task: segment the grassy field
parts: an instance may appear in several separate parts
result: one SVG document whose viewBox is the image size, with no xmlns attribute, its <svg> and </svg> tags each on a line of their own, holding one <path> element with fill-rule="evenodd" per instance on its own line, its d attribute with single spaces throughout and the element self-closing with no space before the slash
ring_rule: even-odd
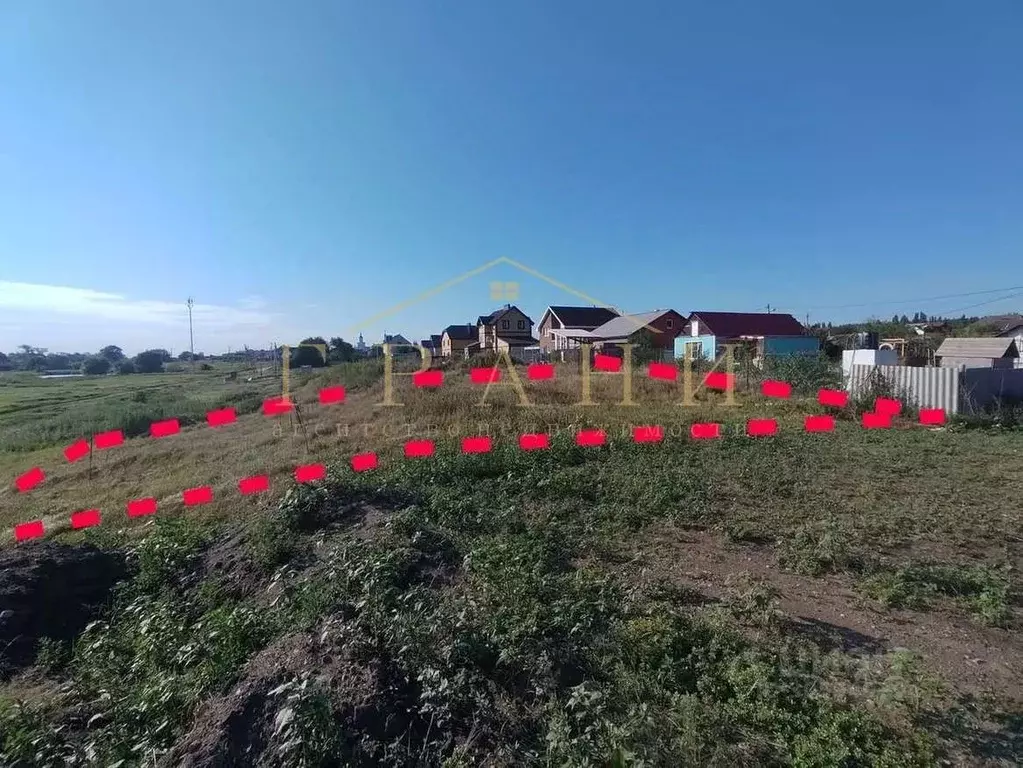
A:
<svg viewBox="0 0 1023 768">
<path fill-rule="evenodd" d="M 580 374 L 561 366 L 553 382 L 523 382 L 531 407 L 510 387 L 473 386 L 461 366 L 449 369 L 440 390 L 418 390 L 399 378 L 388 408 L 379 365 L 337 366 L 294 380 L 302 419 L 255 413 L 262 398 L 280 390 L 275 381 L 225 382 L 222 373 L 0 385 L 1 468 L 11 477 L 38 463 L 49 477 L 28 495 L 8 489 L 0 498 L 3 525 L 41 516 L 58 541 L 91 543 L 126 555 L 132 576 L 115 590 L 100 621 L 69 640 L 42 641 L 36 663 L 7 682 L 0 705 L 0 756 L 4 765 L 116 764 L 425 765 L 1014 765 L 1020 760 L 1023 686 L 1018 567 L 1023 527 L 1023 430 L 1001 427 L 860 429 L 850 408 L 832 434 L 803 434 L 802 415 L 821 412 L 811 395 L 829 374 L 804 370 L 790 401 L 768 401 L 744 377 L 733 405 L 704 390 L 685 408 L 680 385 L 634 377 L 632 406 L 623 406 L 621 377 L 593 377 L 591 406 L 580 406 Z M 195 423 L 169 439 L 138 437 L 95 457 L 92 466 L 65 463 L 59 449 L 84 432 L 118 428 L 173 415 Z M 201 425 L 203 410 L 227 404 L 248 415 L 217 431 Z M 105 523 L 83 534 L 65 529 L 71 510 L 101 508 Z M 327 462 L 327 480 L 298 488 L 289 476 L 297 463 Z M 740 436 L 742 422 L 751 417 L 778 418 L 780 435 L 756 439 Z M 265 472 L 273 478 L 271 495 L 242 499 L 237 478 Z M 144 495 L 161 501 L 156 518 L 127 521 L 123 503 Z M 458 437 L 492 435 L 495 451 L 478 457 L 459 454 Z M 527 430 L 553 434 L 550 451 L 521 452 L 514 439 Z M 725 424 L 721 441 L 692 441 L 687 426 L 699 420 Z M 584 426 L 607 429 L 609 445 L 580 449 L 571 436 Z M 404 440 L 437 439 L 438 453 L 430 458 L 403 459 Z M 634 445 L 628 430 L 651 423 L 666 428 L 662 444 Z M 180 490 L 213 485 L 214 503 L 186 509 Z M 353 474 L 346 460 L 369 449 L 380 454 L 379 470 Z M 329 407 L 315 404 L 319 387 L 345 384 L 347 402 Z"/>
</svg>

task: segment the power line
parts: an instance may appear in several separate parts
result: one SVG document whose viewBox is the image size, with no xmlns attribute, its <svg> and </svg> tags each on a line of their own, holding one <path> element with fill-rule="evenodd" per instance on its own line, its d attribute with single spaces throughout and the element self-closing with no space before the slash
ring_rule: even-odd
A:
<svg viewBox="0 0 1023 768">
<path fill-rule="evenodd" d="M 969 305 L 955 309 L 945 310 L 941 313 L 952 313 L 959 312 L 981 306 L 983 306 L 1018 297 L 1023 295 L 1023 291 L 1018 291 L 1018 292 L 1005 296 L 990 300 Z"/>
<path fill-rule="evenodd" d="M 911 304 L 915 303 L 970 296 L 977 296 L 1016 290 L 1023 290 L 1023 285 L 1018 286 L 1011 286 L 981 291 L 958 293 L 939 296 L 925 297 L 921 298 L 879 301 L 840 305 L 825 305 L 808 307 L 812 310 L 829 309 L 842 309 L 874 306 Z M 1000 301 L 1000 298 L 993 301 Z"/>
</svg>

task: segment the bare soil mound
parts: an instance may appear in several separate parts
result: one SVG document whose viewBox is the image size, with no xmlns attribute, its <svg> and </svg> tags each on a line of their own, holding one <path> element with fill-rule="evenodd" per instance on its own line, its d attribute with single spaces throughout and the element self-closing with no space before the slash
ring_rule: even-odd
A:
<svg viewBox="0 0 1023 768">
<path fill-rule="evenodd" d="M 73 639 L 96 614 L 106 601 L 113 586 L 127 575 L 123 554 L 101 550 L 91 545 L 69 545 L 50 542 L 41 543 L 0 551 L 0 679 L 7 679 L 15 672 L 31 664 L 35 657 L 39 640 L 45 637 L 63 641 Z"/>
<path fill-rule="evenodd" d="M 344 651 L 319 645 L 316 636 L 290 635 L 279 639 L 247 662 L 238 682 L 225 694 L 208 701 L 197 714 L 192 727 L 159 764 L 194 768 L 209 766 L 273 766 L 281 764 L 289 740 L 296 738 L 286 727 L 293 718 L 303 717 L 301 702 L 282 689 L 282 683 L 306 678 L 330 700 L 329 731 L 339 735 L 337 765 L 363 765 L 375 762 L 365 748 L 379 738 L 394 737 L 406 731 L 410 724 L 404 715 L 415 701 L 415 694 L 406 683 L 390 673 L 387 665 L 378 659 L 357 660 Z"/>
</svg>

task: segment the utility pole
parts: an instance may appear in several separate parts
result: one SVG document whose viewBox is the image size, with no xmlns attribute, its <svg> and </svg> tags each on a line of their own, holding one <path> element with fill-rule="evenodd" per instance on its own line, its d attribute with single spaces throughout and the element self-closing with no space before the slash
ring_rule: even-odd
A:
<svg viewBox="0 0 1023 768">
<path fill-rule="evenodd" d="M 190 360 L 193 371 L 195 367 L 194 338 L 193 334 L 192 311 L 194 303 L 193 299 L 190 296 L 187 301 L 189 320 L 190 348 Z"/>
</svg>

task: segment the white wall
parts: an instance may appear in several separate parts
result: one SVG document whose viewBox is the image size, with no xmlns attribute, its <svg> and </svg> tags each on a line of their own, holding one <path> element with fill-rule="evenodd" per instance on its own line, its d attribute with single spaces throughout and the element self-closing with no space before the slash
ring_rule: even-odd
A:
<svg viewBox="0 0 1023 768">
<path fill-rule="evenodd" d="M 849 377 L 853 365 L 872 365 L 894 366 L 899 364 L 898 354 L 893 350 L 864 350 L 844 350 L 842 360 L 843 375 Z"/>
</svg>

